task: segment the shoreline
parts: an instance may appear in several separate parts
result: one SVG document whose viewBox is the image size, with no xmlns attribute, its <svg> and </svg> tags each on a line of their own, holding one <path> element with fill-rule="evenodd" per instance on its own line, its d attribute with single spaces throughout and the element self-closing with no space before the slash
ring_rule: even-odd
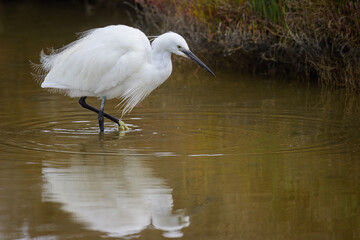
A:
<svg viewBox="0 0 360 240">
<path fill-rule="evenodd" d="M 137 1 L 143 9 L 137 11 L 139 16 L 138 25 L 143 27 L 152 28 L 157 32 L 163 32 L 169 29 L 184 36 L 192 47 L 197 50 L 200 56 L 215 60 L 211 65 L 215 66 L 266 75 L 276 75 L 298 79 L 302 81 L 316 81 L 319 85 L 331 88 L 345 88 L 349 90 L 360 90 L 360 1 L 352 1 L 342 4 L 331 1 L 319 0 L 321 1 L 305 0 L 300 3 L 287 0 L 283 1 L 269 1 L 273 6 L 267 5 L 259 9 L 250 4 L 262 1 L 260 0 L 243 3 L 239 1 L 215 0 L 210 6 L 205 0 L 172 1 L 157 0 L 151 0 L 146 3 L 142 1 Z"/>
</svg>

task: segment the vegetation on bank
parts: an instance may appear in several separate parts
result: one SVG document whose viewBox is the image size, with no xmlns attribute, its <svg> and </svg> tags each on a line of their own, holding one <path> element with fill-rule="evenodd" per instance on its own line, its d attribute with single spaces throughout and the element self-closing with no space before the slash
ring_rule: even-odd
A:
<svg viewBox="0 0 360 240">
<path fill-rule="evenodd" d="M 139 21 L 142 27 L 147 26 L 154 28 L 152 32 L 161 32 L 171 30 L 183 35 L 197 51 L 201 50 L 203 55 L 209 60 L 215 59 L 214 64 L 265 74 L 276 74 L 310 80 L 317 80 L 321 85 L 333 87 L 345 87 L 349 89 L 360 89 L 360 0 L 347 1 L 335 0 L 304 0 L 300 1 L 286 0 L 190 0 L 183 1 L 177 0 L 136 0 L 141 6 Z"/>
</svg>

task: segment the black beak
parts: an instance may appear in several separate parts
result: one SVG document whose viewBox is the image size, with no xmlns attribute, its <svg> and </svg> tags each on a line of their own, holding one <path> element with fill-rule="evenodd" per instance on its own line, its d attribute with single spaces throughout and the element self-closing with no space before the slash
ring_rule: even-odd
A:
<svg viewBox="0 0 360 240">
<path fill-rule="evenodd" d="M 192 60 L 198 64 L 199 65 L 206 70 L 215 77 L 215 74 L 211 71 L 209 67 L 208 67 L 197 57 L 189 50 L 181 50 L 182 52 Z"/>
</svg>

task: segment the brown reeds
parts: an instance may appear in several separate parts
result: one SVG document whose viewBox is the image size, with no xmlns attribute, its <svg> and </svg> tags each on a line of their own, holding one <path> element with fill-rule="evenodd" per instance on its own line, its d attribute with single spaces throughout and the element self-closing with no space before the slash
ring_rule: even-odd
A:
<svg viewBox="0 0 360 240">
<path fill-rule="evenodd" d="M 215 64 L 222 66 L 264 74 L 275 74 L 309 80 L 317 80 L 322 86 L 337 87 L 344 87 L 350 89 L 360 89 L 360 1 L 312 0 L 295 1 L 289 0 L 272 0 L 235 1 L 219 0 L 215 1 L 197 0 L 180 1 L 172 0 L 153 0 L 145 2 L 140 3 L 144 9 L 139 12 L 142 27 L 147 26 L 154 28 L 151 32 L 175 31 L 181 34 L 196 48 L 210 59 L 216 59 Z"/>
</svg>

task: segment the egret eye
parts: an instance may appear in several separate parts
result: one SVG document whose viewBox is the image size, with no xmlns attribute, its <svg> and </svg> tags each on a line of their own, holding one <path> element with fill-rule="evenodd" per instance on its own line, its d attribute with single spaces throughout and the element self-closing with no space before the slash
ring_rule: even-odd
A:
<svg viewBox="0 0 360 240">
<path fill-rule="evenodd" d="M 181 47 L 179 44 L 177 47 L 180 51 Z"/>
</svg>

